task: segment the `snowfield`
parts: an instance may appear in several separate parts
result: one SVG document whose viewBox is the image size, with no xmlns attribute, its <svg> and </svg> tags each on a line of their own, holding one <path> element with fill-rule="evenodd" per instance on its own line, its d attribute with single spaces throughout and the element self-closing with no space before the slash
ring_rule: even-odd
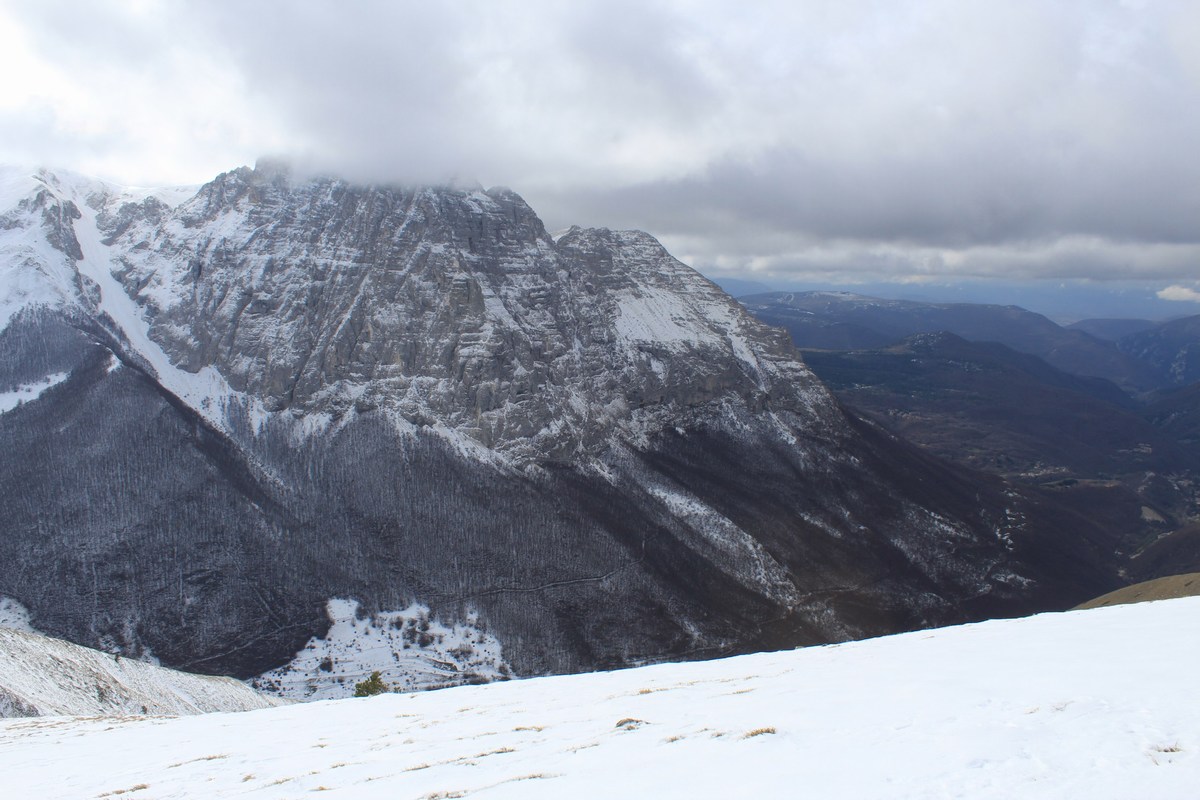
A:
<svg viewBox="0 0 1200 800">
<path fill-rule="evenodd" d="M 697 663 L 662 665 L 610 673 L 535 679 L 417 694 L 319 702 L 256 711 L 175 718 L 48 718 L 0 722 L 0 763 L 6 797 L 295 798 L 321 791 L 324 798 L 775 798 L 1196 798 L 1200 782 L 1200 684 L 1194 678 L 1200 655 L 1200 597 L 910 633 L 855 643 Z"/>
<path fill-rule="evenodd" d="M 219 711 L 242 711 L 280 705 L 285 701 L 260 694 L 232 678 L 193 675 L 126 658 L 122 658 L 18 628 L 28 627 L 28 612 L 9 599 L 0 597 L 0 718 L 72 714 L 81 716 L 131 714 L 158 715 L 196 714 Z"/>
<path fill-rule="evenodd" d="M 184 673 L 86 648 L 19 628 L 28 626 L 29 614 L 9 599 L 0 599 L 0 717 L 34 717 L 65 714 L 84 716 L 138 714 L 151 715 L 203 714 L 213 711 L 243 711 L 283 704 L 286 700 L 264 696 L 237 680 Z"/>
</svg>

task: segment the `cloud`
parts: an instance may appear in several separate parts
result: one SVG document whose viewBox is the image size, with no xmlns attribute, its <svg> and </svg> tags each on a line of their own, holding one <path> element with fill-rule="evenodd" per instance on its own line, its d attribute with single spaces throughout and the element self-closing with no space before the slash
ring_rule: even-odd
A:
<svg viewBox="0 0 1200 800">
<path fill-rule="evenodd" d="M 1195 289 L 1179 285 L 1171 285 L 1155 293 L 1159 299 L 1170 301 L 1187 301 L 1200 303 L 1200 292 Z"/>
<path fill-rule="evenodd" d="M 0 97 L 0 158 L 49 161 L 132 180 L 200 180 L 264 154 L 282 155 L 360 180 L 428 182 L 462 179 L 510 186 L 524 195 L 552 228 L 574 223 L 648 229 L 700 266 L 786 275 L 961 275 L 1187 279 L 1196 261 L 1200 212 L 1200 96 L 1195 49 L 1200 14 L 1188 3 L 963 3 L 953 0 L 763 2 L 752 5 L 674 0 L 587 2 L 330 3 L 311 0 L 194 3 L 43 0 L 36 4 L 0 1 L 0 67 L 23 78 Z"/>
</svg>

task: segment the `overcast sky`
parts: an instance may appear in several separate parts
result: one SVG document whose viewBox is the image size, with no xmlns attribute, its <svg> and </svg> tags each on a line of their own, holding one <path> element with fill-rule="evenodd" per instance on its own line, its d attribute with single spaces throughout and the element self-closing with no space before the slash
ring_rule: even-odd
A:
<svg viewBox="0 0 1200 800">
<path fill-rule="evenodd" d="M 1141 280 L 1187 305 L 1200 294 L 1200 2 L 1040 1 L 827 2 L 431 2 L 154 2 L 0 0 L 0 161 L 64 166 L 128 183 L 193 183 L 269 154 L 362 180 L 411 182 L 474 181 L 511 186 L 528 200 L 552 229 L 573 223 L 640 228 L 659 236 L 678 256 L 707 272 L 773 281 L 936 280 L 970 278 Z"/>
</svg>

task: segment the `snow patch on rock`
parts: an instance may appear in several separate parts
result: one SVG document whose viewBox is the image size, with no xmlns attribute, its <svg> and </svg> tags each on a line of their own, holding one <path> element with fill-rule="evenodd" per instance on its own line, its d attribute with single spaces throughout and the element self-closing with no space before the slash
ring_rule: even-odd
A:
<svg viewBox="0 0 1200 800">
<path fill-rule="evenodd" d="M 150 364 L 160 383 L 219 429 L 227 430 L 226 409 L 233 400 L 249 402 L 233 389 L 215 367 L 209 366 L 194 373 L 188 372 L 175 366 L 159 344 L 149 337 L 149 328 L 141 308 L 112 274 L 113 263 L 109 248 L 104 244 L 96 222 L 96 212 L 84 204 L 81 208 L 82 218 L 74 228 L 85 258 L 79 264 L 80 274 L 94 281 L 100 292 L 99 310 L 113 320 L 137 353 Z"/>
<path fill-rule="evenodd" d="M 725 516 L 681 489 L 660 484 L 647 486 L 651 495 L 661 502 L 672 515 L 684 521 L 703 538 L 700 547 L 714 549 L 718 555 L 712 559 L 714 563 L 730 565 L 727 571 L 745 585 L 763 593 L 784 604 L 794 604 L 800 596 L 785 569 L 769 555 L 762 545 Z"/>
</svg>

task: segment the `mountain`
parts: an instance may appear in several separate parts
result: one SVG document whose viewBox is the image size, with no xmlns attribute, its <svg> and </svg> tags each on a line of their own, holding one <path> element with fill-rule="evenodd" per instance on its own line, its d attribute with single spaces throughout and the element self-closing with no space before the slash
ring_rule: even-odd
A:
<svg viewBox="0 0 1200 800">
<path fill-rule="evenodd" d="M 416 688 L 841 640 L 924 626 L 1072 605 L 1121 584 L 1107 532 L 1037 494 L 947 465 L 843 409 L 802 361 L 784 332 L 766 326 L 643 233 L 574 228 L 553 239 L 524 200 L 509 190 L 359 186 L 330 178 L 294 179 L 278 164 L 226 172 L 197 190 L 126 189 L 66 173 L 8 171 L 0 179 L 0 392 L 0 594 L 22 605 L 37 630 L 110 651 L 199 672 L 236 675 L 292 697 L 330 697 L 374 670 Z"/>
<path fill-rule="evenodd" d="M 1194 383 L 1187 386 L 1162 390 L 1148 397 L 1143 413 L 1146 418 L 1184 445 L 1193 448 L 1200 446 L 1200 383 Z"/>
<path fill-rule="evenodd" d="M 233 679 L 188 674 L 100 652 L 29 632 L 0 627 L 0 717 L 61 716 L 184 715 L 202 713 L 247 711 L 279 705 L 279 700 L 262 695 Z"/>
<path fill-rule="evenodd" d="M 842 292 L 776 292 L 739 298 L 749 311 L 768 324 L 784 327 L 801 349 L 878 349 L 919 333 L 951 332 L 967 340 L 999 342 L 1015 350 L 1037 356 L 1061 370 L 1076 375 L 1108 379 L 1127 391 L 1142 391 L 1156 388 L 1162 383 L 1157 371 L 1118 349 L 1116 345 L 1079 330 L 1064 329 L 1046 317 L 1015 306 L 958 303 L 941 304 L 873 298 Z"/>
<path fill-rule="evenodd" d="M 1151 470 L 1178 472 L 1200 466 L 1191 448 L 1181 447 L 1174 438 L 1143 418 L 1132 400 L 1109 381 L 1066 374 L 1039 359 L 996 343 L 972 342 L 945 332 L 916 335 L 886 349 L 846 352 L 806 351 L 805 361 L 842 401 L 871 415 L 906 438 L 923 445 L 940 456 L 979 469 L 1018 477 L 1108 476 Z"/>
<path fill-rule="evenodd" d="M 1150 320 L 1118 318 L 1099 318 L 1082 320 L 1065 326 L 1069 330 L 1080 330 L 1097 338 L 1115 342 L 1125 336 L 1154 328 L 1158 323 Z"/>
<path fill-rule="evenodd" d="M 1131 579 L 1171 574 L 1199 563 L 1191 531 L 1200 513 L 1196 476 L 1200 473 L 1200 458 L 1194 446 L 1195 413 L 1186 390 L 1159 393 L 1149 406 L 1138 404 L 1106 380 L 1069 375 L 1034 357 L 996 343 L 972 342 L 945 332 L 916 335 L 888 349 L 849 352 L 805 351 L 805 362 L 827 383 L 843 403 L 946 460 L 1034 486 L 1110 533 L 1114 553 L 1122 553 L 1122 574 Z"/>
<path fill-rule="evenodd" d="M 1194 796 L 1198 769 L 1194 743 L 1200 715 L 1194 670 L 1200 655 L 1200 598 L 1185 598 L 941 629 L 840 645 L 716 660 L 453 689 L 414 695 L 387 695 L 169 720 L 129 718 L 0 721 L 0 767 L 12 797 L 250 797 L 433 798 L 790 797 L 801 786 L 814 797 L 881 798 L 1185 798 Z"/>
<path fill-rule="evenodd" d="M 1150 329 L 1128 334 L 1120 338 L 1117 343 L 1122 351 L 1152 366 L 1159 373 L 1163 386 L 1180 386 L 1200 381 L 1200 314 L 1161 323 Z"/>
</svg>

